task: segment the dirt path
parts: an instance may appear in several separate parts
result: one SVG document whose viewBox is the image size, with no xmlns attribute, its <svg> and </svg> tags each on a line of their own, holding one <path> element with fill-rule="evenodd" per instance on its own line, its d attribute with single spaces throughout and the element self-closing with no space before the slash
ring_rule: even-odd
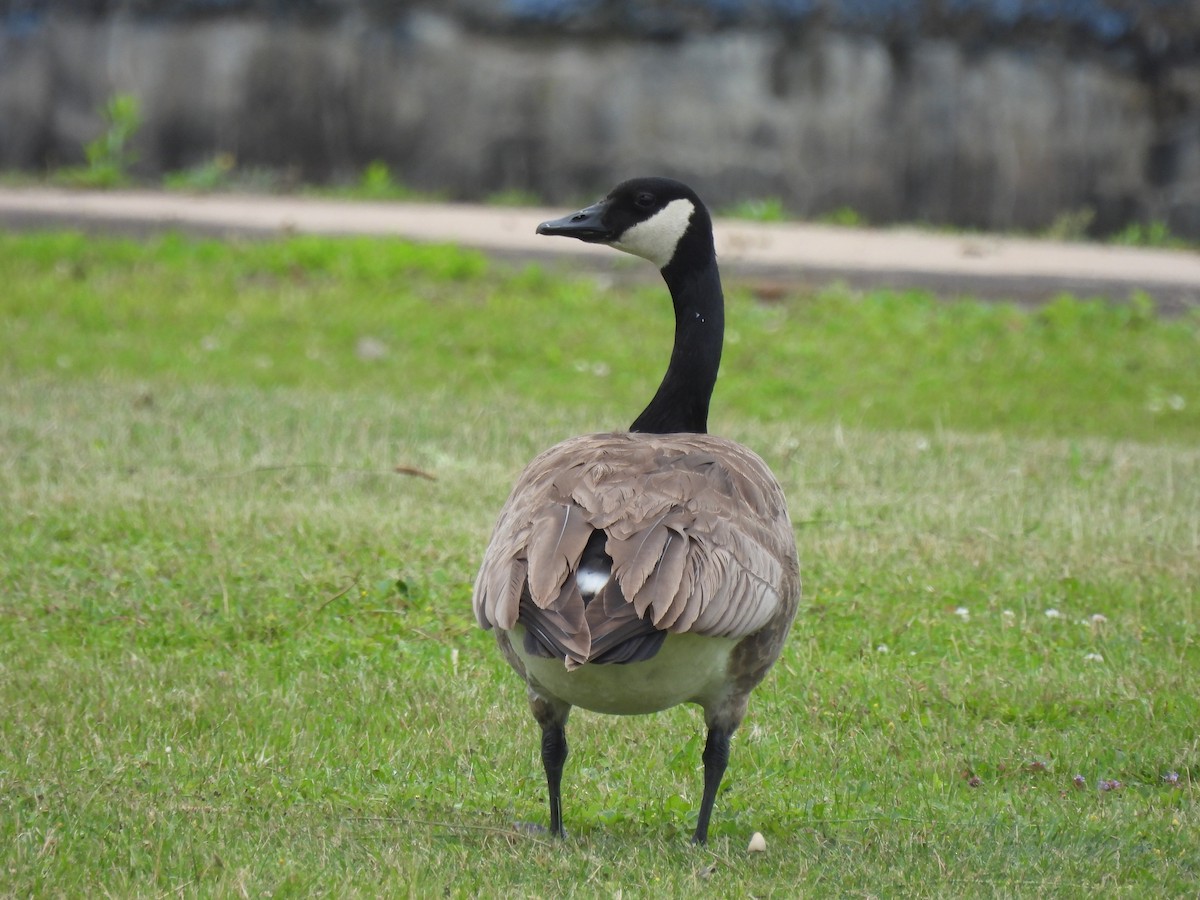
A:
<svg viewBox="0 0 1200 900">
<path fill-rule="evenodd" d="M 984 235 L 949 235 L 905 229 L 868 230 L 801 224 L 762 224 L 720 219 L 716 224 L 718 249 L 727 277 L 754 281 L 763 290 L 841 280 L 856 286 L 922 287 L 942 293 L 1036 301 L 1064 292 L 1124 300 L 1135 291 L 1146 291 L 1166 311 L 1200 307 L 1200 253 L 1056 242 Z M 200 233 L 254 235 L 282 233 L 373 234 L 466 245 L 515 259 L 575 261 L 597 266 L 612 266 L 613 252 L 572 241 L 538 238 L 533 231 L 538 222 L 566 211 L 450 204 L 352 202 L 276 196 L 220 195 L 196 196 L 146 191 L 80 192 L 38 188 L 0 190 L 0 228 L 64 227 L 143 233 L 171 228 Z"/>
</svg>

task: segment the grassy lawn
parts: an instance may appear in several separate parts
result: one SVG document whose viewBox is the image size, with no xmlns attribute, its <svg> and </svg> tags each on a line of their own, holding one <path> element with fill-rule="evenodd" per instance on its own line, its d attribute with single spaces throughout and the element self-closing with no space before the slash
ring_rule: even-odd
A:
<svg viewBox="0 0 1200 900">
<path fill-rule="evenodd" d="M 564 789 L 565 846 L 514 832 L 513 823 L 547 821 L 536 731 L 518 682 L 469 615 L 470 585 L 494 517 L 520 467 L 542 447 L 576 432 L 627 426 L 658 382 L 671 338 L 670 308 L 660 287 L 616 288 L 602 276 L 503 267 L 473 253 L 380 240 L 301 239 L 231 244 L 169 236 L 142 243 L 53 234 L 0 237 L 0 896 L 374 896 L 379 895 L 686 896 L 1170 896 L 1194 893 L 1200 860 L 1200 317 L 1164 320 L 1139 301 L 1115 307 L 1064 298 L 1038 312 L 916 295 L 831 291 L 765 304 L 731 289 L 728 342 L 711 427 L 761 451 L 788 491 L 805 577 L 806 605 L 779 666 L 750 702 L 705 850 L 687 845 L 700 792 L 701 721 L 693 708 L 628 720 L 576 712 Z M 745 853 L 753 831 L 766 835 L 767 853 Z"/>
</svg>

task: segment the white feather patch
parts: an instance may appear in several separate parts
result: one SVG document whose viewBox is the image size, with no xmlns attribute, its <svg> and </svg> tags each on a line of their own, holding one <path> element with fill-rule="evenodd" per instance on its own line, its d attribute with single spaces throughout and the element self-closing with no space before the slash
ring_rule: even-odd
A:
<svg viewBox="0 0 1200 900">
<path fill-rule="evenodd" d="M 669 264 L 675 253 L 678 243 L 686 232 L 695 209 L 691 201 L 681 198 L 670 202 L 650 218 L 628 228 L 612 246 L 617 249 L 648 259 L 661 269 Z"/>
<path fill-rule="evenodd" d="M 598 569 L 580 568 L 576 574 L 576 582 L 583 596 L 590 597 L 598 593 L 607 583 L 611 575 L 609 568 Z"/>
</svg>

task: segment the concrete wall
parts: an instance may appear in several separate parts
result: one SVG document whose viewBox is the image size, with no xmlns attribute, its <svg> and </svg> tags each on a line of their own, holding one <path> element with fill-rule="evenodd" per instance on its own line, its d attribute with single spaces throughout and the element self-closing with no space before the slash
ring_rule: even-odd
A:
<svg viewBox="0 0 1200 900">
<path fill-rule="evenodd" d="M 1112 230 L 1134 219 L 1166 219 L 1179 232 L 1200 235 L 1200 59 L 1177 39 L 1153 66 L 1135 44 L 1071 38 L 968 40 L 944 27 L 906 34 L 813 21 L 785 29 L 762 21 L 682 27 L 639 34 L 605 19 L 530 24 L 484 16 L 494 5 L 455 11 L 454 5 L 397 4 L 386 21 L 357 6 L 323 8 L 320 16 L 274 15 L 256 8 L 178 17 L 101 9 L 98 15 L 0 13 L 0 167 L 38 169 L 80 161 L 82 145 L 103 129 L 98 111 L 113 92 L 139 96 L 146 121 L 137 138 L 140 172 L 150 177 L 232 152 L 240 166 L 284 167 L 311 181 L 352 177 L 373 159 L 385 160 L 405 183 L 465 199 L 517 187 L 559 203 L 590 196 L 632 173 L 661 172 L 691 180 L 717 205 L 748 197 L 779 196 L 793 212 L 812 216 L 848 205 L 875 222 L 910 220 L 992 228 L 1041 228 L 1065 213 L 1091 209 L 1098 230 Z"/>
</svg>

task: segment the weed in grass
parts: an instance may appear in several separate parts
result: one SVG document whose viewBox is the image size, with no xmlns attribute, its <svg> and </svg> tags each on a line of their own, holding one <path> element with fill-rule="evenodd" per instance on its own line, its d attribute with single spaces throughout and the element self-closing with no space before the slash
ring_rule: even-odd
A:
<svg viewBox="0 0 1200 900">
<path fill-rule="evenodd" d="M 235 157 L 229 153 L 218 153 L 208 161 L 178 172 L 168 173 L 163 177 L 163 187 L 168 190 L 187 192 L 211 192 L 228 189 L 236 163 Z"/>
<path fill-rule="evenodd" d="M 129 168 L 136 160 L 136 156 L 129 146 L 142 123 L 140 104 L 135 96 L 128 94 L 115 94 L 108 100 L 103 111 L 105 127 L 103 133 L 84 147 L 87 166 L 62 169 L 55 173 L 54 179 L 70 186 L 94 188 L 111 188 L 125 186 L 129 181 Z"/>
<path fill-rule="evenodd" d="M 386 163 L 376 160 L 369 164 L 363 172 L 357 187 L 358 196 L 371 199 L 389 199 L 409 193 L 397 183 Z"/>
<path fill-rule="evenodd" d="M 356 184 L 348 186 L 317 188 L 312 188 L 307 192 L 320 196 L 329 196 L 345 199 L 382 201 L 432 201 L 445 199 L 442 195 L 436 192 L 415 190 L 396 179 L 390 167 L 383 161 L 377 160 L 372 162 L 365 168 Z"/>
<path fill-rule="evenodd" d="M 517 188 L 513 188 L 495 192 L 488 195 L 484 201 L 489 205 L 507 207 L 533 207 L 543 202 L 540 196 L 534 192 Z"/>
<path fill-rule="evenodd" d="M 727 217 L 759 222 L 783 222 L 787 217 L 782 201 L 778 198 L 760 198 L 742 201 L 734 205 L 722 209 L 719 214 Z"/>
<path fill-rule="evenodd" d="M 1173 235 L 1165 222 L 1158 221 L 1133 222 L 1111 237 L 1112 243 L 1133 246 L 1145 247 L 1174 248 L 1186 246 L 1187 242 Z"/>
<path fill-rule="evenodd" d="M 1042 236 L 1051 240 L 1064 241 L 1083 241 L 1088 237 L 1090 229 L 1095 219 L 1095 210 L 1090 207 L 1083 207 L 1076 210 L 1068 210 L 1057 215 L 1052 223 L 1045 229 Z"/>
<path fill-rule="evenodd" d="M 842 227 L 866 227 L 868 223 L 865 217 L 852 207 L 842 206 L 821 215 L 818 220 L 822 223 Z"/>
<path fill-rule="evenodd" d="M 720 215 L 734 218 L 766 223 L 786 221 L 790 218 L 780 198 L 760 198 L 740 202 L 722 209 Z M 846 227 L 865 227 L 867 223 L 865 218 L 851 207 L 841 207 L 823 214 L 816 219 L 820 223 Z"/>
</svg>

